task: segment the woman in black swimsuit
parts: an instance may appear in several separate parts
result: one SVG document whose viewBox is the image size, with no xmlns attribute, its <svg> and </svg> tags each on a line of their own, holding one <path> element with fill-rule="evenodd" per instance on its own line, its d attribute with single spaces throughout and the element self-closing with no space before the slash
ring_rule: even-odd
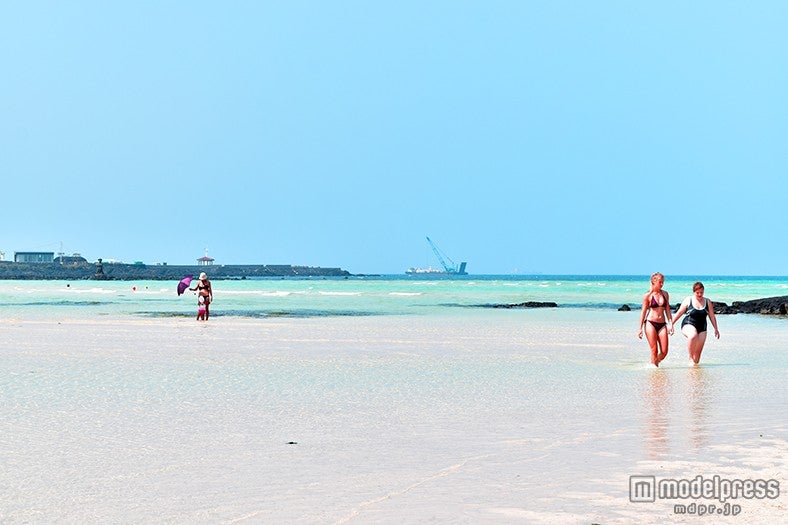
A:
<svg viewBox="0 0 788 525">
<path fill-rule="evenodd" d="M 681 327 L 682 334 L 688 339 L 688 352 L 693 365 L 698 365 L 707 336 L 707 316 L 714 329 L 715 336 L 718 340 L 720 336 L 712 302 L 704 297 L 704 286 L 700 281 L 693 284 L 693 295 L 684 299 L 674 317 L 678 321 L 686 312 L 687 316 L 682 322 Z"/>
<path fill-rule="evenodd" d="M 658 272 L 651 275 L 651 288 L 643 297 L 642 307 L 638 333 L 638 338 L 642 339 L 645 326 L 645 334 L 651 350 L 651 363 L 656 366 L 667 357 L 669 341 L 668 336 L 673 334 L 672 315 L 669 302 L 669 294 L 662 289 L 664 282 L 664 276 Z"/>
</svg>

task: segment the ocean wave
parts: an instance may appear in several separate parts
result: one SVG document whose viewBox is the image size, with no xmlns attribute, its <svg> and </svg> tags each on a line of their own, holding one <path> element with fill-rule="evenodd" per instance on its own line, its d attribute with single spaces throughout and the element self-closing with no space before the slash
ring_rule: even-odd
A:
<svg viewBox="0 0 788 525">
<path fill-rule="evenodd" d="M 227 296 L 236 295 L 259 296 L 264 297 L 284 297 L 300 292 L 280 291 L 270 291 L 248 290 L 223 290 L 216 295 L 229 295 Z M 299 293 L 305 293 L 304 291 Z"/>
<path fill-rule="evenodd" d="M 84 294 L 114 294 L 118 293 L 118 290 L 107 289 L 103 288 L 78 289 L 73 288 L 67 288 L 63 291 L 67 293 Z"/>
<path fill-rule="evenodd" d="M 96 294 L 109 295 L 118 293 L 118 290 L 99 288 L 82 289 L 78 288 L 67 287 L 55 289 L 37 288 L 30 288 L 14 287 L 13 290 L 16 293 L 30 295 L 49 295 L 54 293 L 57 294 Z"/>
<path fill-rule="evenodd" d="M 391 292 L 387 295 L 394 296 L 421 296 L 424 294 L 421 292 Z"/>
<path fill-rule="evenodd" d="M 79 307 L 90 306 L 105 305 L 118 304 L 113 301 L 85 300 L 80 301 L 74 300 L 65 300 L 40 301 L 20 302 L 16 303 L 12 302 L 8 303 L 3 303 L 3 306 L 7 307 L 56 306 L 81 306 Z"/>
</svg>

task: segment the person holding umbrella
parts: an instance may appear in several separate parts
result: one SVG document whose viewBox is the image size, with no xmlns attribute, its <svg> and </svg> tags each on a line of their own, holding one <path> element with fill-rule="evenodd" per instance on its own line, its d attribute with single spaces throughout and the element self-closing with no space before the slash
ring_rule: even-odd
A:
<svg viewBox="0 0 788 525">
<path fill-rule="evenodd" d="M 190 291 L 196 291 L 198 294 L 198 308 L 201 310 L 204 305 L 205 310 L 203 320 L 209 319 L 209 306 L 212 301 L 212 290 L 210 282 L 205 272 L 201 272 L 197 284 L 194 288 L 189 288 Z M 202 314 L 202 311 L 200 311 L 199 319 Z"/>
</svg>

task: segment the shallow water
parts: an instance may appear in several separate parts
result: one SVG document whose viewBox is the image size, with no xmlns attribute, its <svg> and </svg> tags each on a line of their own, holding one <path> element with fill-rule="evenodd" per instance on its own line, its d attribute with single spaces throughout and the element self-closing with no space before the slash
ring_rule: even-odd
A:
<svg viewBox="0 0 788 525">
<path fill-rule="evenodd" d="M 659 370 L 648 365 L 648 345 L 635 337 L 638 314 L 605 309 L 494 310 L 454 308 L 440 314 L 284 319 L 223 316 L 200 324 L 190 318 L 129 315 L 64 316 L 50 320 L 33 316 L 0 321 L 4 342 L 0 383 L 0 452 L 5 467 L 0 474 L 0 520 L 4 523 L 420 523 L 426 521 L 505 523 L 663 522 L 674 518 L 665 502 L 644 506 L 627 501 L 629 475 L 693 475 L 715 473 L 749 477 L 768 475 L 784 477 L 787 435 L 785 378 L 788 325 L 783 319 L 744 315 L 720 317 L 721 340 L 709 340 L 700 367 L 688 367 L 682 335 L 672 337 L 670 355 Z M 745 522 L 775 518 L 779 501 L 745 501 Z"/>
<path fill-rule="evenodd" d="M 318 279 L 288 280 L 283 279 L 214 281 L 213 315 L 257 318 L 392 315 L 463 315 L 462 310 L 486 305 L 517 304 L 528 301 L 553 302 L 564 308 L 616 309 L 625 303 L 638 310 L 643 294 L 648 290 L 648 277 L 584 276 L 471 276 L 460 279 L 412 279 L 398 276 L 380 278 Z M 72 316 L 137 315 L 156 317 L 191 316 L 196 314 L 196 300 L 192 291 L 178 297 L 175 282 L 149 281 L 132 282 L 122 281 L 0 281 L 0 301 L 6 317 L 68 318 Z M 708 298 L 726 303 L 788 294 L 788 277 L 703 277 Z M 693 278 L 669 278 L 665 289 L 671 293 L 671 303 L 675 304 L 691 293 Z"/>
</svg>

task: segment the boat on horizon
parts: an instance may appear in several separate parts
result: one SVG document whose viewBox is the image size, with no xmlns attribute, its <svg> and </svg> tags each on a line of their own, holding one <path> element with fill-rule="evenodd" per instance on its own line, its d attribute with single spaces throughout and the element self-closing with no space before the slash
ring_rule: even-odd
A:
<svg viewBox="0 0 788 525">
<path fill-rule="evenodd" d="M 466 268 L 467 262 L 461 262 L 459 267 L 431 241 L 430 237 L 426 237 L 427 241 L 436 257 L 441 265 L 443 269 L 430 267 L 424 268 L 410 267 L 405 273 L 409 275 L 467 275 Z"/>
</svg>

